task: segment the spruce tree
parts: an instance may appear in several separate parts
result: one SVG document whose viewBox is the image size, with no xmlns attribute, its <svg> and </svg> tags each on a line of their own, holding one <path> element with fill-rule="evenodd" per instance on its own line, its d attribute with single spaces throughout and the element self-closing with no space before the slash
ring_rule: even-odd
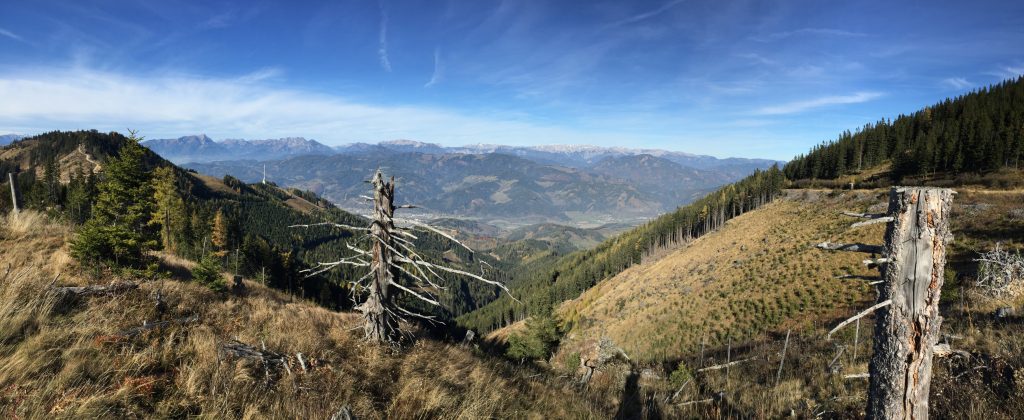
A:
<svg viewBox="0 0 1024 420">
<path fill-rule="evenodd" d="M 160 238 L 162 247 L 166 250 L 173 253 L 179 252 L 179 245 L 183 231 L 187 222 L 185 203 L 178 191 L 176 174 L 171 167 L 161 167 L 153 170 L 153 196 L 155 207 L 149 225 L 160 226 Z"/>
<path fill-rule="evenodd" d="M 156 245 L 149 221 L 153 211 L 153 196 L 150 176 L 145 167 L 145 152 L 134 132 L 121 149 L 118 157 L 110 161 L 104 168 L 102 181 L 97 185 L 98 195 L 89 219 L 71 245 L 72 255 L 81 262 L 102 264 L 112 268 L 129 267 L 139 267 L 143 262 L 145 253 Z"/>
</svg>

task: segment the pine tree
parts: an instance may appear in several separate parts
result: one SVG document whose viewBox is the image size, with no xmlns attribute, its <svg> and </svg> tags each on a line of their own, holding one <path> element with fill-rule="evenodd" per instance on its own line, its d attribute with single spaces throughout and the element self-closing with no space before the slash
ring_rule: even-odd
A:
<svg viewBox="0 0 1024 420">
<path fill-rule="evenodd" d="M 99 192 L 90 217 L 71 245 L 72 255 L 82 262 L 99 263 L 115 268 L 141 266 L 146 251 L 156 246 L 149 224 L 153 206 L 153 194 L 144 160 L 146 150 L 137 142 L 141 141 L 133 132 L 125 146 L 121 148 L 119 156 L 108 163 L 103 173 L 105 179 L 96 186 Z"/>
<path fill-rule="evenodd" d="M 73 176 L 72 177 L 67 188 L 67 192 L 65 209 L 70 221 L 76 225 L 84 224 L 89 218 L 91 212 L 92 202 L 95 197 L 96 191 L 96 187 L 94 177 L 91 171 L 87 175 Z"/>
<path fill-rule="evenodd" d="M 184 200 L 178 192 L 175 171 L 169 167 L 161 167 L 153 171 L 153 184 L 155 208 L 150 224 L 160 226 L 160 232 L 161 244 L 165 250 L 175 253 L 179 252 L 179 243 L 181 234 L 186 224 L 186 212 Z"/>
<path fill-rule="evenodd" d="M 211 253 L 207 253 L 196 266 L 192 271 L 193 280 L 217 292 L 223 292 L 228 289 L 221 273 L 221 266 L 218 257 Z"/>
</svg>

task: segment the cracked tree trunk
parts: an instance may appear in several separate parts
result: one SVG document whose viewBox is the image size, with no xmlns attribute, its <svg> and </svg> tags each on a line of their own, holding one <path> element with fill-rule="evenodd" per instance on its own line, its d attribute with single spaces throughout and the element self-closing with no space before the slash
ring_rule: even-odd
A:
<svg viewBox="0 0 1024 420">
<path fill-rule="evenodd" d="M 389 181 L 385 181 L 381 172 L 377 171 L 372 181 L 374 189 L 374 202 L 373 221 L 369 231 L 373 241 L 372 248 L 372 260 L 370 269 L 374 271 L 366 301 L 358 308 L 363 314 L 365 339 L 381 343 L 393 343 L 397 332 L 397 317 L 389 310 L 392 297 L 388 289 L 398 276 L 396 265 L 392 262 L 394 258 L 392 251 L 395 247 L 391 235 L 395 227 L 393 218 L 395 209 L 393 202 L 395 186 L 393 176 Z"/>
<path fill-rule="evenodd" d="M 933 348 L 939 339 L 941 319 L 938 306 L 943 279 L 947 242 L 952 239 L 948 224 L 949 211 L 954 192 L 948 189 L 930 188 L 893 188 L 890 193 L 888 215 L 894 217 L 885 234 L 885 256 L 888 262 L 882 265 L 882 282 L 878 302 L 891 300 L 891 304 L 880 311 L 874 330 L 874 353 L 870 363 L 870 381 L 867 413 L 869 418 L 882 419 L 927 419 Z"/>
</svg>

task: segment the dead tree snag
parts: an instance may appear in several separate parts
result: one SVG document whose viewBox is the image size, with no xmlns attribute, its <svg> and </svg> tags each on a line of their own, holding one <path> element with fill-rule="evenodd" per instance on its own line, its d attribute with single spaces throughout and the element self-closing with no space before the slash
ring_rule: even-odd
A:
<svg viewBox="0 0 1024 420">
<path fill-rule="evenodd" d="M 939 340 L 941 319 L 938 308 L 944 274 L 946 244 L 952 239 L 948 223 L 953 191 L 948 189 L 916 187 L 895 187 L 890 192 L 888 211 L 884 214 L 842 213 L 846 215 L 867 219 L 852 226 L 856 227 L 879 223 L 887 223 L 884 246 L 821 243 L 817 247 L 826 250 L 864 252 L 883 256 L 864 260 L 867 267 L 879 269 L 881 274 L 878 284 L 879 297 L 876 304 L 841 323 L 828 333 L 829 338 L 839 329 L 877 310 L 874 337 L 874 350 L 869 367 L 868 417 L 882 419 L 927 419 L 932 360 L 935 346 Z M 846 375 L 859 378 L 864 375 Z"/>
<path fill-rule="evenodd" d="M 948 221 L 954 191 L 948 189 L 928 188 L 894 188 L 890 193 L 888 214 L 894 219 L 886 228 L 885 243 L 887 263 L 881 265 L 882 282 L 879 288 L 879 302 L 891 300 L 891 304 L 880 311 L 875 327 L 874 352 L 869 369 L 870 381 L 867 415 L 872 418 L 887 419 L 926 419 L 928 415 L 928 402 L 933 352 L 940 335 L 939 301 L 943 282 L 947 242 L 951 240 Z"/>
<path fill-rule="evenodd" d="M 435 317 L 417 313 L 402 307 L 395 302 L 395 293 L 401 293 L 432 306 L 441 306 L 432 293 L 445 289 L 436 282 L 441 280 L 440 272 L 463 276 L 495 286 L 509 293 L 502 284 L 472 273 L 428 262 L 417 253 L 413 241 L 417 239 L 413 231 L 429 232 L 443 237 L 455 244 L 473 252 L 469 248 L 451 236 L 420 221 L 395 217 L 395 210 L 415 207 L 406 205 L 396 207 L 394 203 L 395 191 L 395 179 L 385 180 L 383 174 L 378 170 L 371 181 L 375 196 L 364 198 L 374 203 L 369 226 L 361 227 L 338 224 L 328 222 L 308 225 L 293 225 L 292 228 L 310 228 L 316 226 L 327 226 L 363 232 L 357 239 L 361 242 L 370 241 L 369 247 L 363 248 L 347 244 L 354 255 L 331 262 L 320 262 L 316 267 L 303 271 L 310 276 L 322 273 L 343 264 L 369 268 L 369 272 L 361 278 L 350 282 L 355 293 L 365 293 L 365 299 L 355 308 L 363 314 L 363 325 L 364 335 L 367 340 L 383 344 L 393 344 L 398 341 L 399 321 L 409 316 L 435 322 Z"/>
</svg>

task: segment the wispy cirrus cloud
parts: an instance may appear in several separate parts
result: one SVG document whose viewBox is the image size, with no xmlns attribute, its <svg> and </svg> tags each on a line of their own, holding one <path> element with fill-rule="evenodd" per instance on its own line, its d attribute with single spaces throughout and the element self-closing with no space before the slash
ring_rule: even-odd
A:
<svg viewBox="0 0 1024 420">
<path fill-rule="evenodd" d="M 859 92 L 851 95 L 846 95 L 828 96 L 764 107 L 755 110 L 754 115 L 783 115 L 794 114 L 818 108 L 835 105 L 852 104 L 861 103 L 876 99 L 884 95 L 878 92 Z"/>
<path fill-rule="evenodd" d="M 18 41 L 25 42 L 25 40 L 20 36 L 10 31 L 3 28 L 0 28 L 0 36 L 2 36 Z"/>
<path fill-rule="evenodd" d="M 1002 66 L 995 70 L 986 73 L 992 75 L 998 77 L 1002 79 L 1009 79 L 1018 77 L 1024 74 L 1024 65 L 1012 65 L 1008 66 Z"/>
<path fill-rule="evenodd" d="M 861 32 L 830 28 L 802 28 L 796 30 L 777 32 L 761 36 L 755 36 L 750 39 L 760 42 L 770 42 L 797 36 L 816 36 L 821 37 L 825 36 L 838 37 L 865 37 L 869 35 Z"/>
<path fill-rule="evenodd" d="M 279 68 L 273 67 L 266 67 L 241 76 L 236 79 L 238 82 L 245 83 L 255 83 L 277 78 L 283 76 L 284 71 Z"/>
<path fill-rule="evenodd" d="M 662 5 L 652 10 L 633 15 L 628 17 L 611 23 L 605 26 L 606 29 L 618 27 L 635 23 L 655 17 L 677 6 L 686 0 L 673 0 Z"/>
<path fill-rule="evenodd" d="M 0 132 L 38 132 L 76 129 L 123 130 L 127 127 L 144 128 L 147 138 L 175 137 L 188 133 L 204 132 L 215 138 L 254 138 L 300 136 L 315 138 L 329 144 L 409 138 L 452 144 L 466 144 L 484 141 L 511 144 L 577 143 L 617 144 L 625 134 L 605 130 L 593 131 L 531 122 L 519 116 L 492 112 L 473 114 L 440 107 L 383 105 L 356 101 L 344 97 L 300 90 L 271 87 L 259 82 L 260 77 L 210 78 L 177 75 L 144 77 L 81 69 L 35 70 L 0 75 L 0 97 L 20 98 L 16 101 L 0 101 Z"/>
<path fill-rule="evenodd" d="M 433 71 L 430 79 L 424 86 L 425 88 L 429 88 L 434 86 L 440 82 L 443 78 L 444 70 L 444 66 L 441 57 L 440 49 L 438 46 L 434 51 L 434 62 Z"/>
<path fill-rule="evenodd" d="M 378 57 L 382 68 L 387 72 L 391 72 L 392 68 L 388 54 L 388 44 L 387 31 L 389 16 L 384 0 L 378 0 L 378 4 L 380 13 L 379 31 L 378 38 Z"/>
<path fill-rule="evenodd" d="M 960 77 L 951 77 L 943 80 L 942 83 L 954 89 L 961 90 L 975 85 L 964 78 Z"/>
</svg>

